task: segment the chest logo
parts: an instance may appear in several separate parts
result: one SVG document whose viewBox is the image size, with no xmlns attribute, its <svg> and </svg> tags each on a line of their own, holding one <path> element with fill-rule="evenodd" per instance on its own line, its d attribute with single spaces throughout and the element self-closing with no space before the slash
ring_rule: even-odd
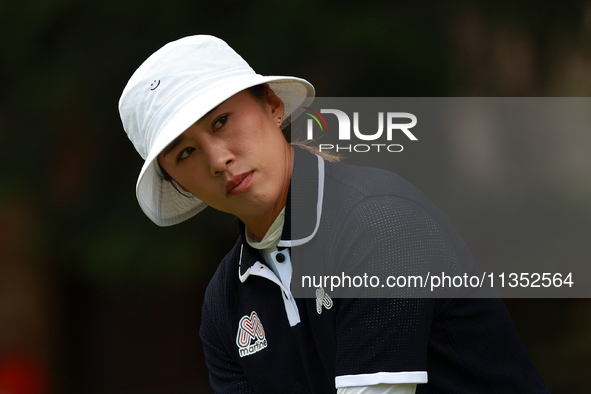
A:
<svg viewBox="0 0 591 394">
<path fill-rule="evenodd" d="M 322 314 L 322 309 L 323 305 L 326 309 L 331 309 L 333 305 L 333 301 L 329 295 L 325 293 L 324 289 L 321 286 L 316 289 L 316 309 L 318 314 Z"/>
<path fill-rule="evenodd" d="M 250 315 L 251 316 L 246 315 L 241 318 L 239 322 L 236 340 L 240 357 L 251 355 L 267 347 L 267 341 L 263 327 L 259 317 L 254 310 Z"/>
</svg>

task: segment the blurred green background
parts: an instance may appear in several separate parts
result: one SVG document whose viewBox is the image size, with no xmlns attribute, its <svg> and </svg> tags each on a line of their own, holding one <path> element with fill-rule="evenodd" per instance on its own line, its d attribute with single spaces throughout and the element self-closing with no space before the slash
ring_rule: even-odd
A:
<svg viewBox="0 0 591 394">
<path fill-rule="evenodd" d="M 360 1 L 159 1 L 3 0 L 0 4 L 0 75 L 4 75 L 0 96 L 0 344 L 0 391 L 7 394 L 64 393 L 210 393 L 198 332 L 202 297 L 208 280 L 238 234 L 234 218 L 208 210 L 188 222 L 169 228 L 158 228 L 143 215 L 135 199 L 134 188 L 142 161 L 123 131 L 117 111 L 118 98 L 130 75 L 148 55 L 169 41 L 191 34 L 213 34 L 227 41 L 260 74 L 296 75 L 313 82 L 319 96 L 591 96 L 591 1 L 548 2 L 540 1 L 416 1 L 412 2 Z M 425 192 L 454 222 L 478 260 L 527 259 L 534 261 L 591 261 L 591 133 L 568 134 L 568 127 L 550 136 L 503 134 L 469 139 L 458 147 L 456 135 L 438 135 L 441 147 L 401 161 L 398 172 Z M 591 300 L 508 299 L 507 304 L 527 350 L 553 393 L 591 393 Z"/>
</svg>

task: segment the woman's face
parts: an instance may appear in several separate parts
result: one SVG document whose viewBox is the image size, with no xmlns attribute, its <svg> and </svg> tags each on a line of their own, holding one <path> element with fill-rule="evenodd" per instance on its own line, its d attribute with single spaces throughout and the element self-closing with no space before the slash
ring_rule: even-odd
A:
<svg viewBox="0 0 591 394">
<path fill-rule="evenodd" d="M 190 192 L 212 207 L 235 215 L 242 219 L 259 217 L 270 211 L 280 195 L 290 163 L 287 159 L 287 151 L 290 147 L 279 128 L 284 110 L 283 102 L 268 88 L 267 97 L 261 101 L 247 91 L 243 91 L 228 99 L 198 121 L 171 143 L 157 158 L 159 164 L 182 188 Z"/>
</svg>

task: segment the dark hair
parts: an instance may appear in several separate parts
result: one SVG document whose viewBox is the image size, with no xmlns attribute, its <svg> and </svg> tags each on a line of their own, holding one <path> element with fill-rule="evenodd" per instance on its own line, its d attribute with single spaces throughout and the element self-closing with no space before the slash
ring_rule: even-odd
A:
<svg viewBox="0 0 591 394">
<path fill-rule="evenodd" d="M 260 84 L 251 87 L 247 89 L 254 97 L 262 101 L 267 95 L 268 90 L 266 86 L 262 84 Z"/>
<path fill-rule="evenodd" d="M 163 178 L 166 182 L 167 181 L 172 184 L 173 187 L 182 195 L 188 198 L 189 196 L 185 195 L 187 194 L 185 193 L 178 188 L 177 184 L 173 179 L 162 167 L 158 162 L 154 163 L 158 166 L 163 176 Z"/>
<path fill-rule="evenodd" d="M 268 93 L 268 87 L 263 84 L 259 84 L 246 89 L 251 95 L 257 99 L 260 103 L 264 107 L 266 97 Z M 291 123 L 289 118 L 285 118 L 283 124 L 282 130 L 283 134 L 287 141 L 291 143 Z"/>
</svg>

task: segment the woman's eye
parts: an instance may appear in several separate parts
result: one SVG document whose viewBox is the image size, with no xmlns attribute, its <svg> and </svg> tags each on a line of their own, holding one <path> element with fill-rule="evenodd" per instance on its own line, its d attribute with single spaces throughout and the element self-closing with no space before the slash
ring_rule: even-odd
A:
<svg viewBox="0 0 591 394">
<path fill-rule="evenodd" d="M 213 130 L 215 131 L 222 127 L 227 121 L 228 117 L 228 115 L 223 115 L 214 122 L 213 126 Z"/>
<path fill-rule="evenodd" d="M 187 147 L 181 151 L 177 158 L 177 162 L 187 158 L 191 153 L 194 149 L 194 148 Z"/>
</svg>

